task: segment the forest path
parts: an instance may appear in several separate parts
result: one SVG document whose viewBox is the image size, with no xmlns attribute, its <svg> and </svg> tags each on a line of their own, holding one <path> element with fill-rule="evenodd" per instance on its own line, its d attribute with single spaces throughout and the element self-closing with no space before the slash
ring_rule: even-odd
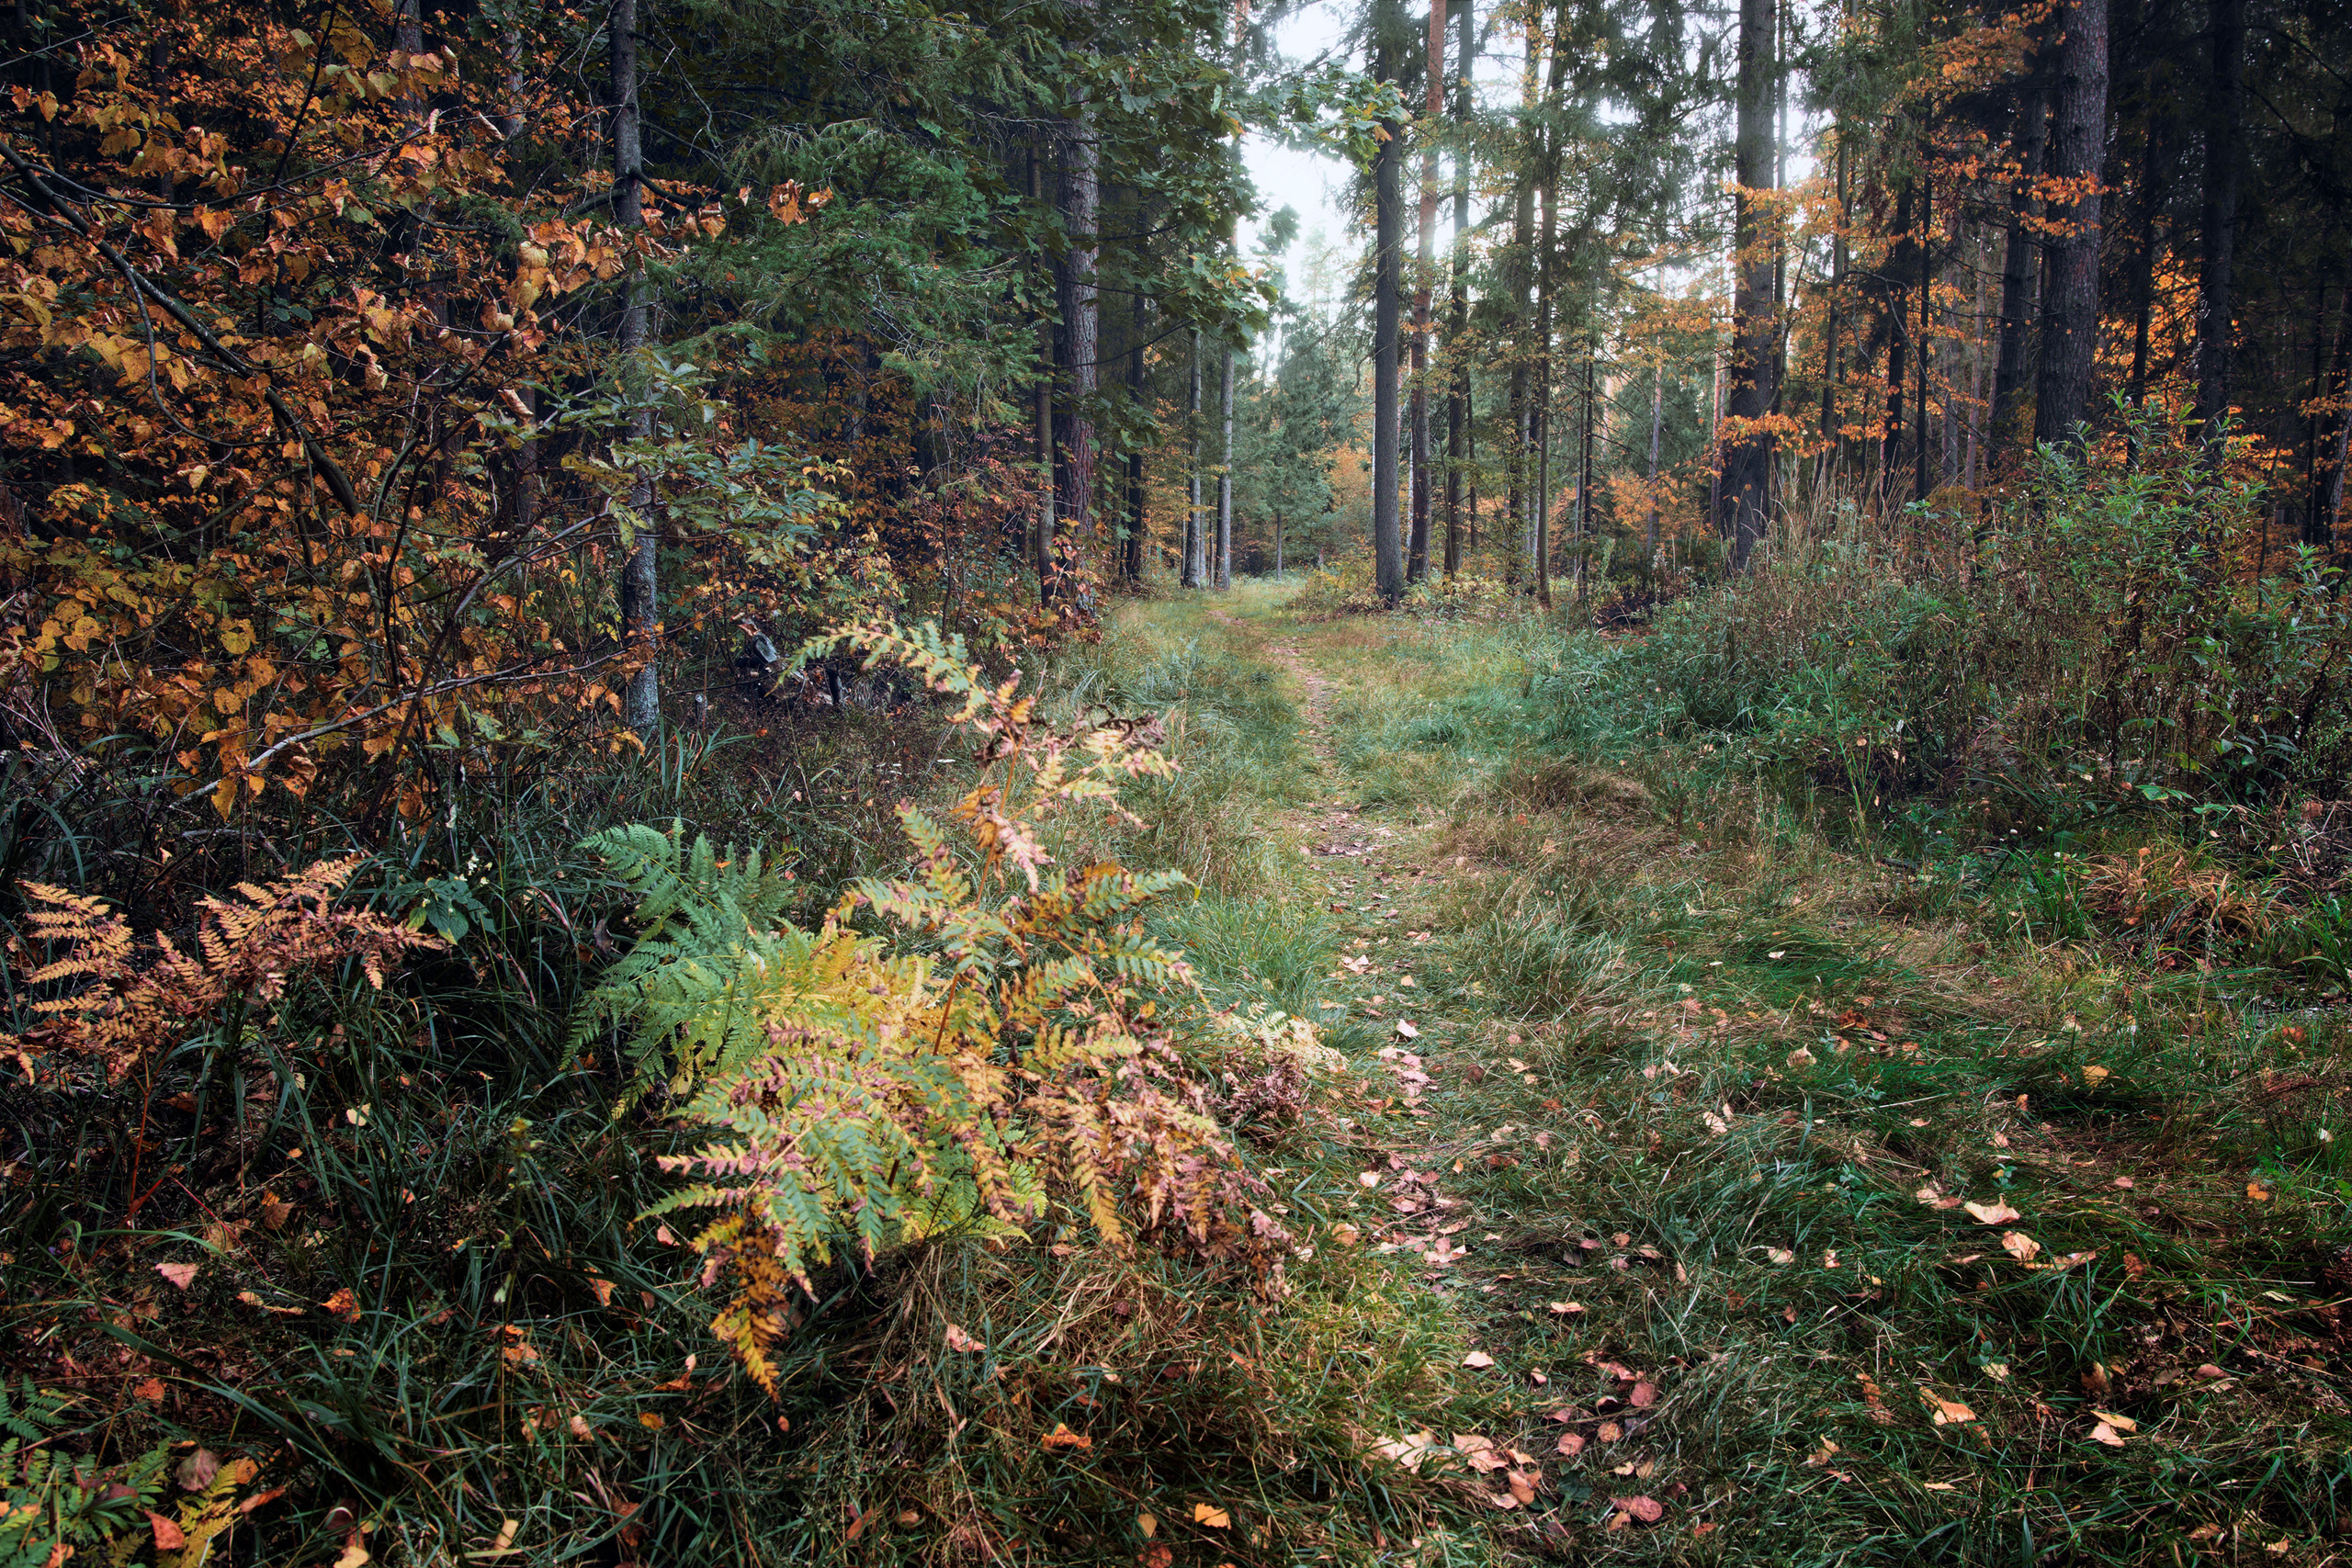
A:
<svg viewBox="0 0 2352 1568">
<path fill-rule="evenodd" d="M 1457 623 L 1405 615 L 1305 618 L 1280 590 L 1254 585 L 1138 608 L 1172 638 L 1216 642 L 1229 690 L 1278 685 L 1288 705 L 1238 843 L 1272 874 L 1201 900 L 1216 994 L 1306 1016 L 1349 1064 L 1279 1135 L 1251 1134 L 1301 1243 L 1363 1258 L 1420 1327 L 1364 1353 L 1390 1365 L 1425 1357 L 1363 1421 L 1388 1453 L 1449 1452 L 1436 1478 L 1480 1522 L 1481 1547 L 1447 1562 L 2017 1562 L 2063 1543 L 2070 1561 L 2122 1565 L 2189 1558 L 2225 1529 L 2290 1564 L 2330 1562 L 2336 1517 L 2299 1492 L 2298 1421 L 2352 1433 L 2336 1380 L 2352 1365 L 2296 1348 L 2352 1342 L 2324 1301 L 2281 1173 L 2210 1152 L 2248 1063 L 2197 983 L 2113 987 L 2111 974 L 2004 935 L 1999 908 L 1895 871 L 1824 835 L 1820 818 L 1697 740 L 1594 720 L 1574 694 L 1641 674 L 1598 643 L 1532 619 Z M 2216 1285 L 2304 1316 L 2256 1328 L 2199 1303 Z M 2184 1143 L 2166 1108 L 2195 1103 L 2223 1120 Z M 2194 1493 L 2172 1486 L 2150 1453 L 2201 1467 Z M 1203 789 L 1240 790 L 1230 769 Z"/>
</svg>

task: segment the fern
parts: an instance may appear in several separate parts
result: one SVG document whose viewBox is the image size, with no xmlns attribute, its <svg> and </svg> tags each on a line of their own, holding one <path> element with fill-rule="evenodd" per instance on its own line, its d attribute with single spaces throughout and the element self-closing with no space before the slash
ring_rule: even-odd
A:
<svg viewBox="0 0 2352 1568">
<path fill-rule="evenodd" d="M 5 1383 L 0 1383 L 0 1428 L 9 1435 L 0 1445 L 0 1568 L 45 1568 L 77 1554 L 81 1549 L 119 1543 L 135 1529 L 144 1533 L 142 1516 L 164 1494 L 168 1449 L 161 1444 L 128 1466 L 107 1472 L 90 1459 L 62 1455 L 47 1445 L 62 1427 L 70 1401 L 51 1392 L 40 1390 L 28 1378 L 13 1403 Z"/>
<path fill-rule="evenodd" d="M 270 885 L 238 884 L 235 899 L 199 899 L 196 952 L 184 953 L 160 932 L 143 961 L 128 921 L 97 899 L 34 882 L 23 885 L 35 905 L 27 918 L 36 938 L 66 951 L 30 973 L 36 984 L 81 981 L 74 990 L 34 1002 L 32 1011 L 43 1021 L 23 1034 L 0 1035 L 0 1048 L 13 1053 L 29 1077 L 37 1077 L 36 1057 L 97 1059 L 111 1084 L 154 1053 L 187 1036 L 191 1021 L 278 997 L 294 977 L 356 958 L 374 987 L 385 986 L 390 964 L 413 951 L 444 951 L 447 942 L 398 926 L 369 911 L 334 909 L 334 898 L 363 862 L 356 855 L 322 861 Z"/>
<path fill-rule="evenodd" d="M 1153 724 L 1091 714 L 1069 730 L 1045 728 L 1013 682 L 990 685 L 935 628 L 853 627 L 809 645 L 814 653 L 848 646 L 908 667 L 935 692 L 962 701 L 955 720 L 978 733 L 979 778 L 941 821 L 910 805 L 899 810 L 913 852 L 905 875 L 861 882 L 813 933 L 785 919 L 786 886 L 752 851 L 718 858 L 707 841 L 636 826 L 588 840 L 636 897 L 640 940 L 587 1000 L 575 1032 L 628 1023 L 639 1089 L 665 1080 L 711 1142 L 663 1162 L 684 1184 L 649 1212 L 717 1211 L 693 1243 L 706 1256 L 705 1282 L 730 1277 L 734 1292 L 712 1325 L 763 1386 L 775 1386 L 770 1350 L 791 1329 L 818 1268 L 954 1230 L 1003 1239 L 1066 1201 L 1115 1245 L 1151 1235 L 1274 1276 L 1286 1237 L 1261 1209 L 1196 1078 L 1162 1034 L 1155 995 L 1192 985 L 1184 958 L 1143 936 L 1140 919 L 1153 902 L 1187 885 L 1179 873 L 1139 874 L 1114 864 L 1057 867 L 1035 825 L 1058 808 L 1116 805 L 1121 780 L 1171 773 Z M 847 922 L 862 908 L 881 918 L 898 937 L 853 932 Z"/>
</svg>

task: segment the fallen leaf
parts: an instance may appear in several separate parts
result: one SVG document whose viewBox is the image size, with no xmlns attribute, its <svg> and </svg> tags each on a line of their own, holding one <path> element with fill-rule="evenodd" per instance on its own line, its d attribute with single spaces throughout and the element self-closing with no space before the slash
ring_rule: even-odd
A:
<svg viewBox="0 0 2352 1568">
<path fill-rule="evenodd" d="M 1430 1451 L 1437 1446 L 1433 1432 L 1424 1430 L 1419 1433 L 1383 1441 L 1374 1445 L 1373 1452 L 1377 1457 L 1389 1460 L 1410 1471 L 1417 1471 Z"/>
<path fill-rule="evenodd" d="M 1147 1546 L 1138 1557 L 1138 1568 L 1172 1568 L 1174 1559 L 1171 1548 L 1166 1544 L 1154 1542 Z"/>
<path fill-rule="evenodd" d="M 1657 1392 L 1655 1385 L 1645 1380 L 1635 1382 L 1628 1396 L 1630 1402 L 1635 1408 L 1647 1408 L 1655 1404 L 1657 1398 Z"/>
<path fill-rule="evenodd" d="M 342 1551 L 333 1568 L 364 1568 L 372 1560 L 356 1529 L 346 1539 Z"/>
<path fill-rule="evenodd" d="M 2123 1190 L 2132 1190 L 2135 1186 L 2134 1179 L 2128 1176 L 2120 1176 L 2115 1178 L 2111 1185 L 2116 1188 Z"/>
<path fill-rule="evenodd" d="M 150 1524 L 154 1547 L 159 1551 L 178 1550 L 186 1546 L 185 1533 L 177 1523 L 151 1511 L 145 1515 Z"/>
<path fill-rule="evenodd" d="M 175 1468 L 175 1478 L 183 1490 L 192 1493 L 202 1492 L 212 1483 L 221 1465 L 219 1458 L 209 1450 L 199 1447 L 190 1454 Z"/>
<path fill-rule="evenodd" d="M 1623 1430 L 1621 1425 L 1615 1422 L 1604 1422 L 1597 1429 L 1594 1435 L 1597 1441 L 1603 1443 L 1613 1443 L 1623 1438 Z"/>
<path fill-rule="evenodd" d="M 2192 1374 L 2200 1379 L 2211 1381 L 2225 1379 L 2231 1374 L 2217 1365 L 2207 1363 L 2199 1366 Z"/>
<path fill-rule="evenodd" d="M 1987 1225 L 2007 1224 L 2023 1218 L 2022 1213 L 2004 1201 L 1997 1201 L 1988 1205 L 1971 1201 L 1963 1205 L 1967 1212 L 1979 1222 Z"/>
<path fill-rule="evenodd" d="M 322 1303 L 323 1310 L 346 1323 L 356 1323 L 361 1317 L 361 1310 L 355 1294 L 349 1288 L 340 1288 Z"/>
<path fill-rule="evenodd" d="M 2000 1239 L 2003 1249 L 2020 1261 L 2030 1262 L 2042 1251 L 2039 1242 L 2020 1232 L 2012 1230 L 2004 1233 Z"/>
<path fill-rule="evenodd" d="M 1776 1247 L 1767 1248 L 1767 1255 L 1770 1261 L 1777 1265 L 1786 1265 L 1794 1261 L 1796 1255 L 1792 1250 Z"/>
<path fill-rule="evenodd" d="M 189 1288 L 199 1272 L 200 1265 L 194 1263 L 163 1263 L 155 1266 L 158 1273 L 168 1282 L 177 1289 L 184 1292 Z"/>
<path fill-rule="evenodd" d="M 2273 1192 L 2257 1182 L 2250 1180 L 2245 1187 L 2246 1196 L 2250 1201 L 2259 1202 L 2270 1201 Z"/>
<path fill-rule="evenodd" d="M 1041 1447 L 1048 1450 L 1071 1450 L 1081 1451 L 1091 1451 L 1092 1445 L 1091 1436 L 1073 1432 L 1064 1423 L 1057 1423 L 1055 1429 L 1041 1438 Z"/>
<path fill-rule="evenodd" d="M 1485 1352 L 1474 1350 L 1464 1359 L 1462 1366 L 1476 1370 L 1490 1368 L 1495 1365 L 1493 1359 Z"/>
<path fill-rule="evenodd" d="M 261 1217 L 266 1227 L 274 1233 L 282 1230 L 294 1213 L 295 1205 L 271 1193 L 264 1193 L 259 1203 Z"/>
<path fill-rule="evenodd" d="M 950 1323 L 946 1327 L 944 1337 L 945 1348 L 951 1351 L 967 1353 L 984 1352 L 987 1348 L 986 1343 L 972 1337 L 958 1325 Z"/>
<path fill-rule="evenodd" d="M 1973 1423 L 1979 1419 L 1976 1413 L 1962 1401 L 1945 1399 L 1929 1389 L 1923 1388 L 1921 1392 L 1924 1399 L 1930 1408 L 1932 1424 L 1937 1425 Z"/>
<path fill-rule="evenodd" d="M 1535 1501 L 1538 1478 L 1536 1474 L 1518 1470 L 1507 1472 L 1506 1481 L 1510 1494 L 1519 1505 L 1531 1505 Z"/>
<path fill-rule="evenodd" d="M 1400 1019 L 1395 1022 L 1396 1032 L 1402 1037 L 1409 1039 L 1419 1038 L 1419 1029 L 1408 1021 Z"/>
<path fill-rule="evenodd" d="M 2110 1426 L 2120 1432 L 2126 1434 L 2136 1434 L 2138 1427 L 2135 1420 L 2103 1409 L 2092 1408 L 2091 1414 L 2097 1421 Z"/>
<path fill-rule="evenodd" d="M 2081 1076 L 2086 1086 L 2095 1088 L 2111 1075 L 2110 1069 L 2102 1066 L 2087 1065 L 2081 1068 Z"/>
<path fill-rule="evenodd" d="M 1136 1521 L 1138 1531 L 1147 1540 L 1153 1539 L 1156 1535 L 1159 1523 L 1156 1515 L 1147 1510 L 1139 1512 Z"/>
<path fill-rule="evenodd" d="M 1579 1434 L 1571 1431 L 1561 1433 L 1555 1450 L 1562 1457 L 1574 1458 L 1580 1454 L 1586 1445 L 1586 1438 Z"/>
<path fill-rule="evenodd" d="M 1956 1483 L 1944 1482 L 1923 1483 L 1923 1488 L 1929 1491 L 1951 1492 L 1958 1490 Z"/>
<path fill-rule="evenodd" d="M 1227 1511 L 1205 1503 L 1196 1502 L 1193 1507 L 1193 1523 L 1212 1529 L 1230 1529 L 1230 1517 Z"/>
<path fill-rule="evenodd" d="M 1817 1059 L 1810 1050 L 1801 1046 L 1788 1054 L 1785 1064 L 1792 1068 L 1803 1068 L 1814 1065 Z"/>
<path fill-rule="evenodd" d="M 1839 1446 L 1834 1440 L 1825 1437 L 1819 1449 L 1803 1461 L 1805 1466 L 1811 1468 L 1819 1468 L 1826 1465 L 1828 1461 L 1839 1450 Z"/>
<path fill-rule="evenodd" d="M 2100 1422 L 2095 1426 L 2089 1435 L 2089 1440 L 2118 1449 L 2125 1446 L 2126 1439 L 2109 1423 Z"/>
<path fill-rule="evenodd" d="M 1548 1311 L 1554 1315 L 1569 1315 L 1582 1313 L 1586 1310 L 1579 1303 L 1572 1301 L 1548 1303 Z"/>
<path fill-rule="evenodd" d="M 145 1402 L 162 1402 L 167 1395 L 167 1386 L 159 1379 L 151 1377 L 139 1383 L 133 1390 L 134 1397 Z"/>
<path fill-rule="evenodd" d="M 590 1276 L 587 1281 L 600 1306 L 608 1306 L 616 1286 L 612 1280 L 597 1276 Z"/>
<path fill-rule="evenodd" d="M 1611 1497 L 1611 1505 L 1644 1523 L 1656 1523 L 1663 1517 L 1663 1505 L 1652 1498 L 1645 1495 L 1628 1498 Z"/>
<path fill-rule="evenodd" d="M 264 1301 L 257 1292 L 249 1290 L 239 1292 L 237 1298 L 239 1302 L 277 1315 L 302 1315 L 305 1309 L 299 1307 L 284 1307 L 273 1305 Z"/>
</svg>

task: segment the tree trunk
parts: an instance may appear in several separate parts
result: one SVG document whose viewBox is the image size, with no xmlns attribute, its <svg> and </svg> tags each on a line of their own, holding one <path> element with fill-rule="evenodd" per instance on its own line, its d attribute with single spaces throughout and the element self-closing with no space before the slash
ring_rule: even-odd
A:
<svg viewBox="0 0 2352 1568">
<path fill-rule="evenodd" d="M 1533 480 L 1533 438 L 1525 328 L 1532 310 L 1534 271 L 1532 261 L 1534 195 L 1540 163 L 1532 118 L 1538 100 L 1539 36 L 1532 14 L 1526 21 L 1522 93 L 1526 130 L 1514 191 L 1511 243 L 1504 269 L 1508 338 L 1511 346 L 1508 389 L 1509 446 L 1504 463 L 1510 527 L 1523 531 L 1524 547 L 1507 553 L 1506 580 L 1516 585 L 1523 564 L 1532 558 L 1533 533 L 1527 498 Z"/>
<path fill-rule="evenodd" d="M 1458 577 L 1462 565 L 1465 441 L 1470 402 L 1470 367 L 1466 343 L 1468 312 L 1466 238 L 1469 199 L 1469 153 L 1466 143 L 1457 146 L 1453 167 L 1451 302 L 1446 353 L 1451 370 L 1447 410 L 1446 532 L 1443 569 L 1447 581 Z M 1470 80 L 1475 40 L 1473 13 L 1476 0 L 1461 0 L 1453 111 L 1457 131 L 1465 136 L 1472 107 Z M 1475 503 L 1471 527 L 1475 532 Z"/>
<path fill-rule="evenodd" d="M 1096 282 L 1100 198 L 1099 148 L 1090 106 L 1080 96 L 1064 130 L 1060 198 L 1066 247 L 1060 278 L 1060 298 L 1063 396 L 1057 410 L 1057 497 L 1053 517 L 1054 536 L 1041 540 L 1045 547 L 1039 562 L 1041 595 L 1049 596 L 1067 568 L 1061 538 L 1073 533 L 1081 539 L 1091 517 L 1099 454 L 1093 417 L 1099 381 L 1099 293 Z M 1091 10 L 1091 0 L 1072 0 L 1077 9 Z"/>
<path fill-rule="evenodd" d="M 1412 508 L 1407 565 L 1408 581 L 1419 581 L 1427 576 L 1432 500 L 1428 377 L 1430 362 L 1435 229 L 1439 198 L 1435 132 L 1444 107 L 1444 0 L 1430 0 L 1419 212 L 1417 270 L 1414 296 L 1409 423 L 1413 469 Z"/>
<path fill-rule="evenodd" d="M 1645 582 L 1648 581 L 1655 570 L 1657 547 L 1660 504 L 1657 483 L 1660 462 L 1663 418 L 1663 357 L 1655 362 L 1653 371 L 1653 405 L 1645 477 L 1646 511 L 1643 570 Z"/>
<path fill-rule="evenodd" d="M 1541 220 L 1536 264 L 1537 288 L 1533 419 L 1538 445 L 1538 478 L 1532 510 L 1532 553 L 1537 599 L 1542 607 L 1550 609 L 1549 531 L 1552 494 L 1550 480 L 1551 421 L 1554 359 L 1553 337 L 1557 209 L 1557 182 L 1552 158 L 1553 141 L 1548 131 L 1544 140 L 1544 154 L 1539 197 Z"/>
<path fill-rule="evenodd" d="M 1205 554 L 1203 538 L 1203 446 L 1201 419 L 1203 400 L 1202 335 L 1197 328 L 1192 333 L 1187 429 L 1189 441 L 1188 502 L 1180 578 L 1182 587 L 1202 588 L 1205 574 Z"/>
<path fill-rule="evenodd" d="M 2310 543 L 2328 549 L 2332 559 L 2343 484 L 2346 432 L 2352 430 L 2352 408 L 2347 408 L 2347 392 L 2352 392 L 2352 287 L 2347 287 L 2340 299 L 2328 369 L 2318 389 L 2318 412 L 2312 443 L 2313 456 L 2309 490 L 2307 536 Z M 2324 330 L 2324 321 L 2314 322 L 2315 335 Z"/>
<path fill-rule="evenodd" d="M 2211 445 L 2220 442 L 2230 412 L 2233 266 L 2243 164 L 2244 62 L 2246 26 L 2245 0 L 2211 0 L 2208 7 L 2211 52 L 2205 107 L 2203 199 L 2200 227 L 2200 271 L 2194 351 L 2198 376 L 2193 416 L 2201 438 Z"/>
<path fill-rule="evenodd" d="M 2019 172 L 2012 184 L 2003 263 L 2000 323 L 1985 457 L 1987 473 L 1999 475 L 2003 462 L 2023 431 L 2023 398 L 2026 389 L 2041 243 L 2030 227 L 2040 203 L 2035 195 L 2047 148 L 2049 66 L 2045 39 L 2039 39 L 2020 88 L 2014 140 Z"/>
<path fill-rule="evenodd" d="M 1771 203 L 1751 193 L 1770 188 L 1774 175 L 1771 115 L 1776 0 L 1740 0 L 1735 166 L 1736 170 L 1734 344 L 1727 434 L 1722 457 L 1723 506 L 1727 509 L 1731 570 L 1747 571 L 1769 516 L 1770 475 L 1776 453 L 1776 439 L 1765 420 L 1778 399 L 1780 365 L 1777 313 L 1772 305 L 1774 273 L 1772 234 L 1776 228 Z"/>
<path fill-rule="evenodd" d="M 1043 317 L 1038 323 L 1038 375 L 1033 389 L 1033 419 L 1035 457 L 1041 479 L 1036 514 L 1032 524 L 1026 552 L 1030 569 L 1037 573 L 1043 603 L 1055 536 L 1057 481 L 1054 426 L 1055 380 L 1060 355 L 1056 321 Z M 1033 149 L 1029 163 L 1029 194 L 1036 220 L 1044 221 L 1046 155 L 1044 148 Z M 1057 272 L 1057 293 L 1061 288 Z"/>
<path fill-rule="evenodd" d="M 1121 556 L 1121 576 L 1132 585 L 1142 580 L 1146 520 L 1146 456 L 1141 443 L 1132 444 L 1126 455 L 1127 486 L 1126 525 Z M 1149 314 L 1149 300 L 1137 299 L 1133 317 L 1133 339 L 1129 348 L 1126 379 L 1130 409 L 1140 417 L 1146 394 L 1146 342 Z"/>
<path fill-rule="evenodd" d="M 2134 262 L 2131 270 L 2133 286 L 2133 344 L 2129 383 L 2131 400 L 2135 406 L 2144 406 L 2147 396 L 2156 254 L 2154 241 L 2155 220 L 2165 206 L 2165 176 L 2170 168 L 2169 151 L 2165 134 L 2169 118 L 2152 112 L 2147 113 L 2140 187 L 2137 193 L 2139 208 Z"/>
<path fill-rule="evenodd" d="M 1593 446 L 1596 415 L 1596 394 L 1598 344 L 1589 346 L 1583 411 L 1582 447 L 1577 513 L 1576 542 L 1577 552 L 1574 570 L 1579 602 L 1589 596 L 1590 587 L 1585 542 L 1598 534 L 1592 519 L 1593 470 Z"/>
<path fill-rule="evenodd" d="M 1888 357 L 1885 427 L 1881 439 L 1877 489 L 1882 507 L 1890 507 L 1898 497 L 1896 473 L 1904 465 L 1904 443 L 1905 433 L 1905 387 L 1910 343 L 1909 319 L 1903 277 L 1908 269 L 1916 243 L 1913 232 L 1916 178 L 1905 180 L 1896 199 L 1895 235 L 1889 253 L 1887 295 L 1892 306 L 1887 311 Z"/>
<path fill-rule="evenodd" d="M 1223 352 L 1221 395 L 1221 458 L 1217 484 L 1217 519 L 1215 587 L 1220 592 L 1230 588 L 1233 507 L 1233 457 L 1237 352 L 1228 344 Z"/>
<path fill-rule="evenodd" d="M 1917 321 L 1916 361 L 1917 402 L 1915 452 L 1915 501 L 1924 502 L 1929 494 L 1932 455 L 1930 423 L 1929 375 L 1932 351 L 1931 306 L 1935 271 L 1934 260 L 1935 210 L 1931 179 L 1923 173 L 1921 179 L 1918 307 Z"/>
<path fill-rule="evenodd" d="M 2036 388 L 2035 444 L 2075 443 L 2093 389 L 2098 315 L 2101 199 L 2097 182 L 2104 163 L 2109 41 L 2107 0 L 2073 0 L 2058 14 L 2064 31 L 2058 56 L 2058 78 L 2048 158 L 2050 173 L 2073 197 L 2052 209 L 2057 227 L 2050 249 L 2050 272 Z"/>
<path fill-rule="evenodd" d="M 1403 155 L 1403 124 L 1393 120 L 1384 126 L 1385 139 L 1378 145 L 1374 167 L 1376 244 L 1374 273 L 1374 397 L 1372 484 L 1373 540 L 1377 590 L 1383 601 L 1393 604 L 1402 597 L 1406 586 L 1399 523 L 1398 380 L 1402 276 L 1400 166 Z M 1393 28 L 1378 26 L 1394 0 L 1385 0 L 1375 17 L 1375 77 L 1384 83 L 1396 81 Z"/>
<path fill-rule="evenodd" d="M 660 726 L 658 660 L 661 647 L 657 566 L 657 533 L 651 477 L 641 468 L 632 471 L 627 505 L 634 517 L 635 535 L 624 565 L 619 597 L 621 639 L 639 666 L 629 673 L 623 699 L 623 722 L 642 739 L 651 741 Z M 615 0 L 609 19 L 610 78 L 615 159 L 612 201 L 616 223 L 625 230 L 642 226 L 642 161 L 638 72 L 638 0 Z M 624 367 L 646 346 L 649 308 L 646 287 L 638 269 L 624 275 L 617 345 Z M 629 417 L 627 433 L 631 440 L 649 441 L 654 432 L 651 409 L 640 406 Z"/>
</svg>

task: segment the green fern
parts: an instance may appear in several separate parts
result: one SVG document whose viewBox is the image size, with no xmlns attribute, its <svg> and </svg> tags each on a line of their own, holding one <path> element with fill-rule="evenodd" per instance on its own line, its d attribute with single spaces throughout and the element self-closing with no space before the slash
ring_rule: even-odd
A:
<svg viewBox="0 0 2352 1568">
<path fill-rule="evenodd" d="M 0 1568 L 39 1568 L 60 1560 L 58 1550 L 109 1546 L 108 1559 L 124 1562 L 138 1538 L 131 1533 L 164 1491 L 168 1448 L 160 1445 L 126 1467 L 103 1468 L 91 1459 L 61 1455 L 47 1446 L 63 1426 L 70 1400 L 39 1389 L 28 1378 L 12 1402 L 6 1382 L 0 1382 L 0 1429 L 8 1435 L 0 1444 Z"/>
</svg>

